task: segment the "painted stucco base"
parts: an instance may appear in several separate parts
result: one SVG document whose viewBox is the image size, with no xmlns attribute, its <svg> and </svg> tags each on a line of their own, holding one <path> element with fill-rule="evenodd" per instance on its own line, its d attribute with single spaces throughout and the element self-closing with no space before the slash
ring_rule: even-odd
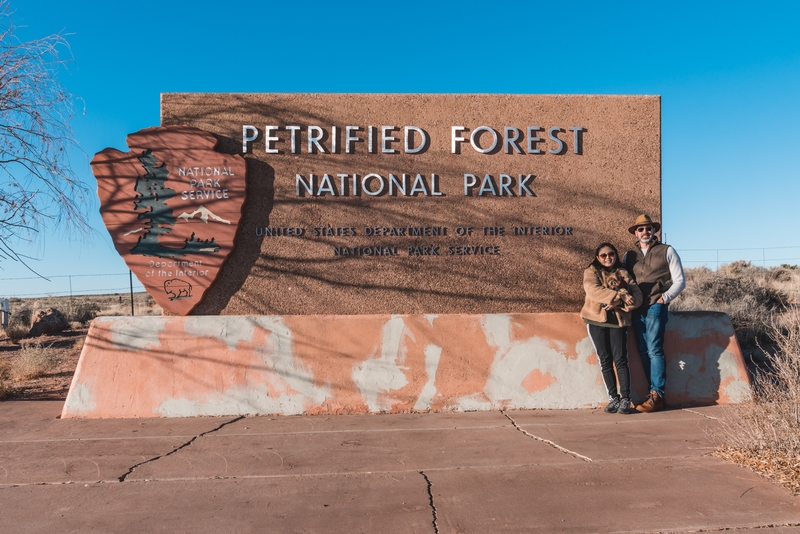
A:
<svg viewBox="0 0 800 534">
<path fill-rule="evenodd" d="M 96 319 L 92 324 L 62 413 L 63 418 L 162 417 L 251 414 L 313 414 L 484 410 L 530 408 L 568 409 L 594 406 L 607 402 L 598 362 L 583 321 L 575 313 L 533 313 L 529 314 L 453 315 L 117 317 Z M 665 346 L 667 357 L 667 402 L 673 405 L 738 403 L 749 398 L 750 387 L 746 369 L 728 316 L 714 312 L 689 312 L 670 315 Z M 648 390 L 634 341 L 630 335 L 630 357 L 635 398 L 642 399 Z"/>
</svg>

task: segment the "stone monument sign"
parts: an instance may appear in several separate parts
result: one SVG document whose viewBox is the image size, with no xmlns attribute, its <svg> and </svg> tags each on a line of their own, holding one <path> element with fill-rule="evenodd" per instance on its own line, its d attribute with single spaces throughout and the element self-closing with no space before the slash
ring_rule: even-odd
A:
<svg viewBox="0 0 800 534">
<path fill-rule="evenodd" d="M 104 218 L 118 251 L 166 312 L 187 317 L 108 317 L 93 321 L 61 417 L 179 417 L 204 415 L 373 413 L 590 407 L 606 401 L 596 352 L 578 312 L 583 301 L 582 273 L 598 244 L 608 240 L 623 249 L 632 242 L 626 226 L 642 211 L 661 220 L 660 98 L 652 96 L 521 95 L 162 94 L 162 125 L 128 136 L 128 152 L 106 148 L 93 161 Z M 728 317 L 716 312 L 672 313 L 665 336 L 668 399 L 675 404 L 736 403 L 750 398 L 747 371 Z M 632 345 L 633 402 L 642 401 L 648 385 Z"/>
<path fill-rule="evenodd" d="M 162 94 L 162 126 L 130 135 L 128 155 L 109 149 L 97 155 L 93 163 L 104 208 L 103 214 L 119 250 L 141 281 L 169 313 L 204 315 L 553 312 L 579 310 L 582 300 L 581 273 L 598 243 L 609 240 L 624 248 L 630 239 L 624 228 L 641 211 L 660 219 L 660 98 L 654 96 L 349 94 Z"/>
</svg>

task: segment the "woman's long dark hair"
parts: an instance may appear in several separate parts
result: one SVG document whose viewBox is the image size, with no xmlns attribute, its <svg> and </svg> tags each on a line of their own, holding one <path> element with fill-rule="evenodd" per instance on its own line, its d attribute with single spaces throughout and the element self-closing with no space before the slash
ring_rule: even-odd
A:
<svg viewBox="0 0 800 534">
<path fill-rule="evenodd" d="M 597 258 L 598 255 L 603 248 L 610 248 L 614 251 L 615 255 L 615 263 L 608 269 L 613 270 L 620 268 L 625 268 L 621 261 L 619 254 L 615 246 L 608 242 L 604 242 L 599 245 L 595 250 L 594 254 L 594 258 L 590 265 L 594 267 L 599 270 L 607 269 L 601 264 Z"/>
</svg>

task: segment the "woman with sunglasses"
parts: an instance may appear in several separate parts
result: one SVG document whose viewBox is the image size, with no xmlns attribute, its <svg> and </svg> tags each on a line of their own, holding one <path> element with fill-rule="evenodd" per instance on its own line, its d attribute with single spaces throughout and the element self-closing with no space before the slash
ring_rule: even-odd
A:
<svg viewBox="0 0 800 534">
<path fill-rule="evenodd" d="M 597 247 L 594 259 L 584 272 L 583 282 L 586 295 L 585 302 L 580 314 L 586 324 L 600 363 L 603 379 L 609 395 L 609 403 L 605 408 L 605 412 L 627 414 L 635 412 L 630 400 L 630 376 L 627 353 L 627 328 L 632 324 L 630 312 L 642 304 L 642 292 L 620 262 L 617 250 L 612 244 L 606 242 Z"/>
</svg>

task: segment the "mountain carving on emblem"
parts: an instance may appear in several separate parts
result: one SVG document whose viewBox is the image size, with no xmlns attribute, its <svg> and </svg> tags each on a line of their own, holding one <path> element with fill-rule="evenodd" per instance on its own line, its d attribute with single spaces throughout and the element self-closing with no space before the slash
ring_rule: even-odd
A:
<svg viewBox="0 0 800 534">
<path fill-rule="evenodd" d="M 184 212 L 179 215 L 177 218 L 187 220 L 193 218 L 197 215 L 199 215 L 199 217 L 203 222 L 208 223 L 208 219 L 210 218 L 215 221 L 226 224 L 231 224 L 231 222 L 216 215 L 208 209 L 201 205 L 199 208 L 190 213 Z"/>
</svg>

